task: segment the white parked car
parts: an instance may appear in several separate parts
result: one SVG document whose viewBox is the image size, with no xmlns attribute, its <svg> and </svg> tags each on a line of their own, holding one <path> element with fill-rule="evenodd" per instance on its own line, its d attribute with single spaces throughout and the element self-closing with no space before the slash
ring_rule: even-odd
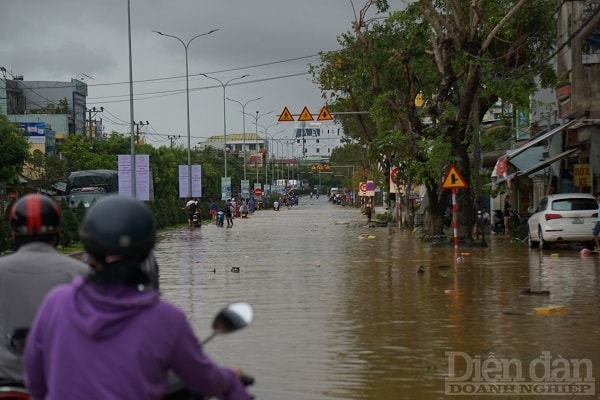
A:
<svg viewBox="0 0 600 400">
<path fill-rule="evenodd" d="M 588 242 L 593 240 L 593 229 L 597 221 L 598 209 L 598 204 L 593 194 L 577 193 L 566 193 L 562 194 L 552 194 L 544 197 L 528 220 L 528 241 L 531 248 L 538 247 L 546 250 L 554 243 L 577 242 Z"/>
</svg>

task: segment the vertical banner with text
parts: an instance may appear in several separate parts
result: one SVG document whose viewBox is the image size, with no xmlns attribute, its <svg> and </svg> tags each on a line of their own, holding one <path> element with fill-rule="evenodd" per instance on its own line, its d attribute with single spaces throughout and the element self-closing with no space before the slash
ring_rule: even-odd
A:
<svg viewBox="0 0 600 400">
<path fill-rule="evenodd" d="M 145 154 L 140 154 L 135 156 L 135 164 L 136 198 L 140 200 L 146 201 L 150 200 L 150 185 L 151 187 L 150 176 L 149 155 Z M 131 164 L 131 155 L 117 155 L 118 165 L 119 195 L 132 196 L 131 177 L 132 171 Z"/>
<path fill-rule="evenodd" d="M 229 177 L 222 177 L 221 180 L 221 200 L 226 200 L 231 199 L 232 192 L 231 187 L 231 178 Z"/>
<path fill-rule="evenodd" d="M 241 180 L 241 197 L 245 199 L 251 198 L 250 197 L 250 181 L 248 180 Z"/>
<path fill-rule="evenodd" d="M 202 197 L 201 184 L 201 165 L 191 165 L 191 181 L 192 187 L 190 196 L 189 189 L 189 169 L 187 165 L 179 165 L 179 198 L 186 198 L 190 197 L 197 198 Z"/>
</svg>

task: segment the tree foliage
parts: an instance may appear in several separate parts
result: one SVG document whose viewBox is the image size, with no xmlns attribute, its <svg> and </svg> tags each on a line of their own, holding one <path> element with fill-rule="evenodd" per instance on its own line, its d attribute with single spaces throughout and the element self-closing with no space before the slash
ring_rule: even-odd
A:
<svg viewBox="0 0 600 400">
<path fill-rule="evenodd" d="M 0 114 L 0 150 L 0 182 L 5 182 L 8 188 L 18 184 L 18 177 L 23 168 L 25 162 L 29 156 L 29 145 L 15 124 L 8 120 L 4 115 Z"/>
<path fill-rule="evenodd" d="M 430 233 L 441 233 L 443 213 L 446 207 L 440 185 L 450 164 L 455 164 L 472 190 L 459 190 L 458 202 L 460 235 L 470 238 L 474 213 L 473 207 L 481 188 L 478 171 L 472 174 L 471 161 L 475 147 L 479 147 L 479 125 L 486 111 L 500 98 L 516 106 L 527 106 L 529 97 L 536 88 L 535 77 L 540 77 L 543 86 L 552 85 L 555 79 L 553 71 L 547 61 L 555 43 L 554 11 L 557 4 L 552 0 L 516 0 L 497 2 L 478 0 L 421 0 L 408 5 L 405 10 L 392 13 L 386 18 L 378 20 L 376 12 L 386 8 L 388 2 L 369 0 L 356 13 L 350 30 L 338 36 L 342 50 L 321 54 L 320 64 L 312 67 L 313 75 L 332 111 L 358 111 L 365 112 L 342 119 L 345 131 L 359 143 L 368 145 L 367 158 L 371 164 L 387 175 L 391 165 L 401 166 L 404 183 L 417 182 L 425 184 L 429 199 L 426 220 Z M 423 100 L 421 105 L 414 104 L 417 97 Z"/>
</svg>

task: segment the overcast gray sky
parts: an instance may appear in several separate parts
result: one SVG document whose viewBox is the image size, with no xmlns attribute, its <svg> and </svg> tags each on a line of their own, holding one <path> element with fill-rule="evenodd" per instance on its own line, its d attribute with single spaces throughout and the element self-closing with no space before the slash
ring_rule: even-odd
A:
<svg viewBox="0 0 600 400">
<path fill-rule="evenodd" d="M 220 30 L 192 41 L 188 49 L 192 146 L 209 136 L 223 134 L 223 89 L 217 81 L 198 75 L 203 72 L 224 82 L 249 73 L 247 78 L 231 82 L 226 88 L 226 96 L 243 103 L 262 96 L 262 100 L 251 102 L 246 107 L 246 132 L 254 132 L 256 110 L 263 114 L 273 112 L 258 119 L 258 124 L 268 127 L 274 124 L 285 106 L 294 114 L 299 114 L 305 106 L 315 115 L 324 104 L 317 86 L 312 81 L 306 64 L 318 62 L 317 52 L 340 49 L 336 37 L 350 29 L 354 14 L 350 0 L 131 0 L 131 17 L 134 93 L 134 121 L 149 121 L 147 141 L 156 146 L 169 143 L 168 135 L 182 135 L 175 143 L 186 147 L 187 141 L 184 46 L 175 39 L 155 34 L 154 30 L 180 37 L 185 43 L 194 36 L 215 29 Z M 12 1 L 0 0 L 0 65 L 15 75 L 23 75 L 25 81 L 45 80 L 68 81 L 72 78 L 80 78 L 89 84 L 88 107 L 104 107 L 105 112 L 97 117 L 103 119 L 106 131 L 129 132 L 129 69 L 127 0 L 84 1 L 80 0 L 28 0 Z M 242 110 L 238 103 L 226 101 L 227 133 L 242 133 Z M 294 122 L 283 122 L 268 129 L 268 133 L 278 138 L 291 137 Z M 392 0 L 394 10 L 403 7 L 404 0 Z M 358 9 L 364 5 L 363 0 L 353 0 Z"/>
</svg>

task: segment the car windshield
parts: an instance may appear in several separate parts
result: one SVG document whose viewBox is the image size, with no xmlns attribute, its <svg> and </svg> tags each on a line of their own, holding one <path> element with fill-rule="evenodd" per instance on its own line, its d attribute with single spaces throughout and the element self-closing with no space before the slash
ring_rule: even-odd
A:
<svg viewBox="0 0 600 400">
<path fill-rule="evenodd" d="M 595 210 L 598 208 L 598 204 L 595 199 L 581 198 L 574 198 L 570 199 L 566 199 L 556 200 L 552 203 L 552 211 L 566 211 L 589 210 Z"/>
<path fill-rule="evenodd" d="M 98 199 L 107 194 L 103 193 L 79 193 L 77 194 L 71 194 L 70 201 L 71 207 L 75 207 L 81 202 L 87 209 L 91 205 Z"/>
</svg>

